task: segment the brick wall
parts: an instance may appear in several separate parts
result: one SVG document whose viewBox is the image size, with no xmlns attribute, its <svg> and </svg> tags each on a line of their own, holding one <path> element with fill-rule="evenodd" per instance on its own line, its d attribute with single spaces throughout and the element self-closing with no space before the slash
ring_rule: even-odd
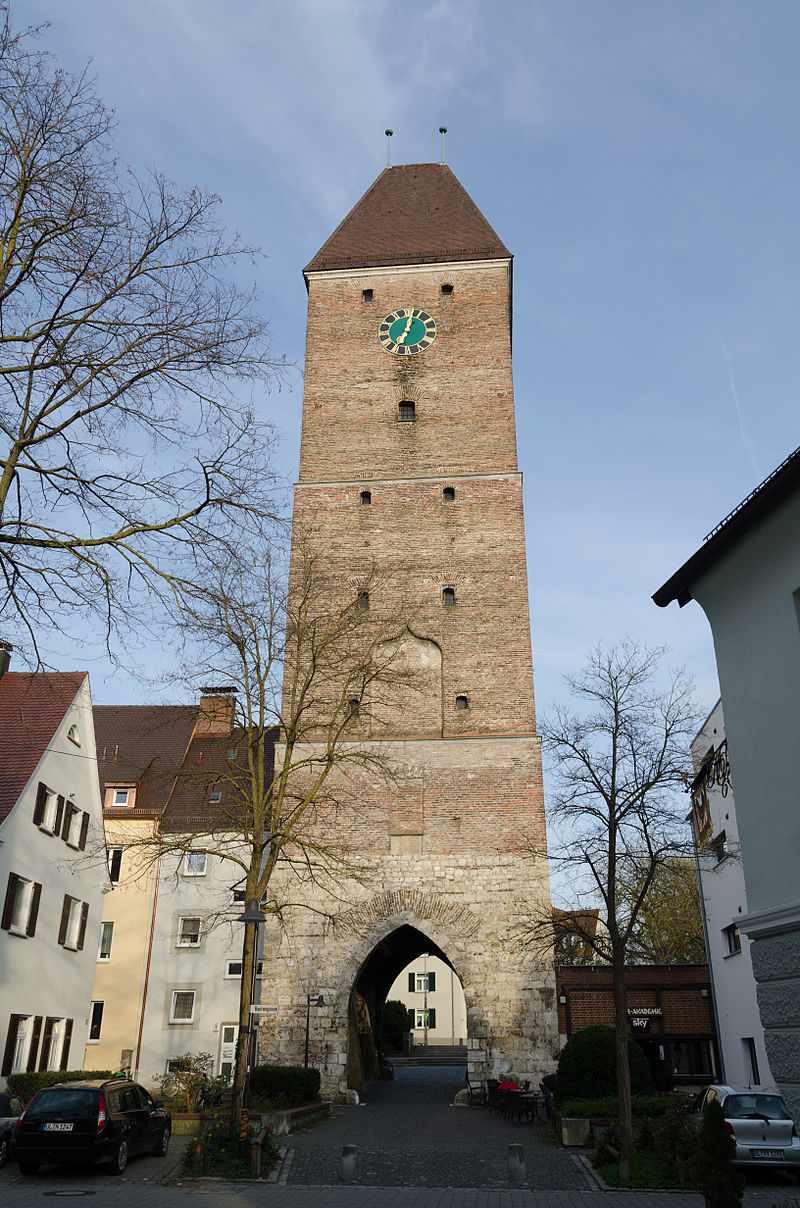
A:
<svg viewBox="0 0 800 1208">
<path fill-rule="evenodd" d="M 707 965 L 678 965 L 674 966 L 627 966 L 626 973 L 629 1013 L 639 1008 L 661 1008 L 663 1015 L 652 1017 L 648 1034 L 651 1038 L 660 1034 L 709 1035 L 715 1032 L 709 973 Z M 567 1037 L 588 1026 L 599 1024 L 614 1026 L 612 975 L 608 966 L 562 966 L 556 968 L 559 1026 L 560 1033 Z"/>
</svg>

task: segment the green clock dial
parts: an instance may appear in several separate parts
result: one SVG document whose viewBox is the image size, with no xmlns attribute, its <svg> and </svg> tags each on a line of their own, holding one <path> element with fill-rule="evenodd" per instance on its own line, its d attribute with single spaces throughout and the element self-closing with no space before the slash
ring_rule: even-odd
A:
<svg viewBox="0 0 800 1208">
<path fill-rule="evenodd" d="M 418 308 L 404 307 L 386 316 L 378 327 L 378 339 L 385 351 L 395 355 L 415 355 L 427 349 L 436 337 L 437 331 L 435 320 L 426 312 Z"/>
</svg>

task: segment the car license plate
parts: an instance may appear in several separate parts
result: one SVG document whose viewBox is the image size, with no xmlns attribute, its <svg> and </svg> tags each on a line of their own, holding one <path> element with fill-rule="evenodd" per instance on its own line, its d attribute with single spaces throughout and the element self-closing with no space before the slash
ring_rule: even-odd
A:
<svg viewBox="0 0 800 1208">
<path fill-rule="evenodd" d="M 779 1149 L 750 1149 L 750 1155 L 752 1159 L 781 1159 L 784 1155 L 783 1151 Z"/>
<path fill-rule="evenodd" d="M 73 1130 L 73 1122 L 47 1122 L 43 1124 L 43 1131 L 54 1132 L 69 1132 Z"/>
</svg>

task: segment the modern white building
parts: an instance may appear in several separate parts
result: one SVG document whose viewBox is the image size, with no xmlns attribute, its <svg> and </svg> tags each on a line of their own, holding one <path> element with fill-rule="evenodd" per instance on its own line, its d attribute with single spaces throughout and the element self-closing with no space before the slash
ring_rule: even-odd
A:
<svg viewBox="0 0 800 1208">
<path fill-rule="evenodd" d="M 81 1068 L 87 1032 L 103 895 L 111 888 L 105 861 L 90 689 L 87 673 L 41 674 L 6 672 L 0 675 L 0 892 L 3 896 L 0 923 L 0 1088 L 10 1074 L 36 1070 L 63 1070 Z"/>
<path fill-rule="evenodd" d="M 733 788 L 735 773 L 731 775 L 721 702 L 717 703 L 691 746 L 696 775 L 692 785 L 692 818 L 707 951 L 713 986 L 718 1040 L 724 1080 L 738 1086 L 774 1084 L 766 1051 L 748 938 L 738 927 L 748 910 L 744 873 L 741 858 Z"/>
<path fill-rule="evenodd" d="M 418 1046 L 427 1045 L 462 1045 L 466 1043 L 466 1004 L 461 982 L 451 967 L 433 954 L 425 954 L 408 965 L 396 978 L 387 995 L 387 1000 L 402 1001 L 409 1012 L 409 1027 L 413 1032 L 413 1043 Z"/>
<path fill-rule="evenodd" d="M 747 893 L 747 912 L 739 917 L 738 930 L 749 938 L 770 1067 L 795 1119 L 800 1119 L 800 918 L 800 801 L 797 751 L 800 728 L 800 452 L 798 448 L 709 535 L 704 543 L 652 597 L 659 606 L 696 600 L 707 614 L 713 635 L 736 797 L 741 859 Z"/>
</svg>

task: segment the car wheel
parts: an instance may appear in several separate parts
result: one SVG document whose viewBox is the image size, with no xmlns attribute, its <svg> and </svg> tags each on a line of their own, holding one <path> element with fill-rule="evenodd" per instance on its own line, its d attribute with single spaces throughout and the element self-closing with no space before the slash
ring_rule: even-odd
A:
<svg viewBox="0 0 800 1208">
<path fill-rule="evenodd" d="M 171 1132 L 169 1126 L 165 1126 L 159 1140 L 153 1150 L 154 1156 L 163 1157 L 167 1155 Z"/>
<path fill-rule="evenodd" d="M 127 1144 L 123 1139 L 119 1144 L 112 1160 L 111 1165 L 111 1172 L 116 1175 L 121 1175 L 127 1166 L 128 1156 L 128 1151 Z"/>
<path fill-rule="evenodd" d="M 25 1176 L 31 1176 L 37 1174 L 39 1167 L 39 1162 L 19 1161 L 19 1167 L 20 1173 Z"/>
<path fill-rule="evenodd" d="M 9 1135 L 7 1134 L 0 1138 L 0 1168 L 2 1168 L 7 1162 L 10 1155 L 10 1142 Z"/>
</svg>

